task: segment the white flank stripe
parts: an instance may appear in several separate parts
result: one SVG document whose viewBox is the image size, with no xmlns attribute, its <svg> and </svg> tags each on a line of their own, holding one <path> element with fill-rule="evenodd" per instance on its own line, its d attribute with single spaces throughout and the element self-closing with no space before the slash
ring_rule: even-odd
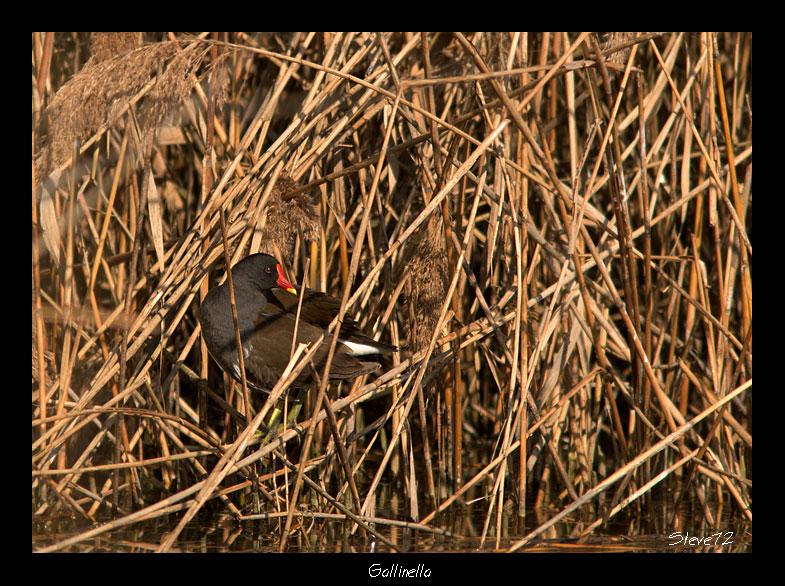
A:
<svg viewBox="0 0 785 586">
<path fill-rule="evenodd" d="M 353 356 L 370 355 L 379 353 L 378 349 L 373 346 L 356 342 L 353 342 L 342 339 L 339 338 L 339 342 L 344 345 L 350 350 L 349 354 Z"/>
</svg>

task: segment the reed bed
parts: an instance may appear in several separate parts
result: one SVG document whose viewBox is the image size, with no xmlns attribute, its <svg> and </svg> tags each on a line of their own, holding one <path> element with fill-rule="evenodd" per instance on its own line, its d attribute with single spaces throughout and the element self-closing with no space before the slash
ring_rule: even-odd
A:
<svg viewBox="0 0 785 586">
<path fill-rule="evenodd" d="M 196 36 L 129 33 L 33 33 L 32 521 L 70 515 L 95 525 L 33 548 L 72 551 L 108 532 L 155 519 L 170 520 L 172 529 L 154 548 L 170 552 L 192 520 L 207 509 L 245 521 L 275 519 L 277 547 L 284 552 L 299 517 L 347 519 L 346 531 L 387 541 L 395 522 L 447 538 L 461 534 L 441 523 L 469 505 L 484 510 L 479 547 L 500 548 L 508 517 L 538 516 L 503 547 L 518 551 L 569 518 L 575 537 L 597 535 L 616 516 L 645 519 L 632 524 L 642 533 L 667 532 L 683 523 L 677 513 L 662 521 L 645 520 L 658 498 L 694 503 L 703 527 L 717 528 L 730 510 L 751 534 L 751 33 L 207 33 Z M 329 292 L 373 335 L 400 348 L 382 370 L 359 381 L 312 388 L 300 414 L 267 443 L 260 440 L 272 407 L 307 361 L 308 348 L 300 348 L 270 397 L 252 394 L 222 375 L 208 358 L 196 318 L 200 300 L 224 275 L 226 266 L 258 250 L 273 253 L 283 262 L 290 280 Z M 389 482 L 405 504 L 399 515 L 382 515 L 381 484 Z"/>
</svg>

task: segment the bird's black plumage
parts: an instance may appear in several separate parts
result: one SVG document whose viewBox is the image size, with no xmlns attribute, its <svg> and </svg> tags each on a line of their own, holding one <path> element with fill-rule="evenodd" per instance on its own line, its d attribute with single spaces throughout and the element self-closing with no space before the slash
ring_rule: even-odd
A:
<svg viewBox="0 0 785 586">
<path fill-rule="evenodd" d="M 299 296 L 303 296 L 295 345 L 301 343 L 312 344 L 321 336 L 339 311 L 341 301 L 329 295 L 309 289 L 296 290 L 286 278 L 279 262 L 271 255 L 254 253 L 232 267 L 233 284 L 247 380 L 253 388 L 268 390 L 275 385 L 289 361 L 297 317 Z M 222 369 L 238 380 L 241 378 L 234 325 L 231 309 L 228 281 L 210 291 L 200 307 L 199 317 L 205 342 L 210 353 Z M 396 346 L 375 341 L 361 331 L 348 313 L 341 324 L 339 339 L 330 369 L 330 379 L 350 379 L 376 371 L 381 365 L 366 357 L 396 351 Z M 319 370 L 324 363 L 329 350 L 330 337 L 324 337 L 312 361 Z M 301 388 L 311 381 L 311 370 L 306 367 L 294 381 L 293 386 Z"/>
</svg>

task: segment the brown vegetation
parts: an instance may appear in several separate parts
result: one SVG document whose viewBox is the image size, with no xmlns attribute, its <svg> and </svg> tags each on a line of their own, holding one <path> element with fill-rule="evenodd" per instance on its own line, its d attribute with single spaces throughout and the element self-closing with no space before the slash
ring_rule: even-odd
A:
<svg viewBox="0 0 785 586">
<path fill-rule="evenodd" d="M 574 536 L 590 535 L 618 513 L 645 515 L 666 485 L 678 501 L 695 502 L 709 528 L 730 508 L 751 533 L 751 33 L 627 33 L 606 38 L 593 33 L 216 33 L 199 35 L 33 33 L 33 403 L 32 488 L 34 520 L 62 513 L 112 522 L 68 538 L 34 544 L 41 551 L 67 549 L 109 530 L 168 515 L 180 522 L 158 546 L 169 551 L 191 518 L 209 501 L 242 520 L 262 511 L 281 511 L 280 548 L 302 503 L 353 519 L 350 529 L 389 534 L 379 511 L 380 480 L 400 479 L 408 516 L 424 531 L 438 530 L 437 515 L 471 501 L 484 508 L 483 546 L 500 546 L 502 515 L 536 509 L 539 521 L 506 547 L 517 550 L 568 516 L 581 512 Z M 380 372 L 322 395 L 313 391 L 296 425 L 280 431 L 280 441 L 262 444 L 254 432 L 263 427 L 273 402 L 255 395 L 248 410 L 242 386 L 223 379 L 203 348 L 196 316 L 200 299 L 230 264 L 258 250 L 278 255 L 294 281 L 339 297 L 366 330 L 402 349 Z M 679 525 L 675 512 L 659 529 Z M 272 389 L 283 393 L 294 373 Z"/>
</svg>

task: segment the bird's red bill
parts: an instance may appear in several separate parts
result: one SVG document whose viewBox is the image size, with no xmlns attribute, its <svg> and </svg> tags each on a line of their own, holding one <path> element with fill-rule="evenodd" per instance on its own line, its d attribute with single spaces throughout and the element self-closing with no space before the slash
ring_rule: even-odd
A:
<svg viewBox="0 0 785 586">
<path fill-rule="evenodd" d="M 286 278 L 281 264 L 278 264 L 277 267 L 278 274 L 278 278 L 277 282 L 278 286 L 296 295 L 296 291 L 291 283 Z"/>
</svg>

